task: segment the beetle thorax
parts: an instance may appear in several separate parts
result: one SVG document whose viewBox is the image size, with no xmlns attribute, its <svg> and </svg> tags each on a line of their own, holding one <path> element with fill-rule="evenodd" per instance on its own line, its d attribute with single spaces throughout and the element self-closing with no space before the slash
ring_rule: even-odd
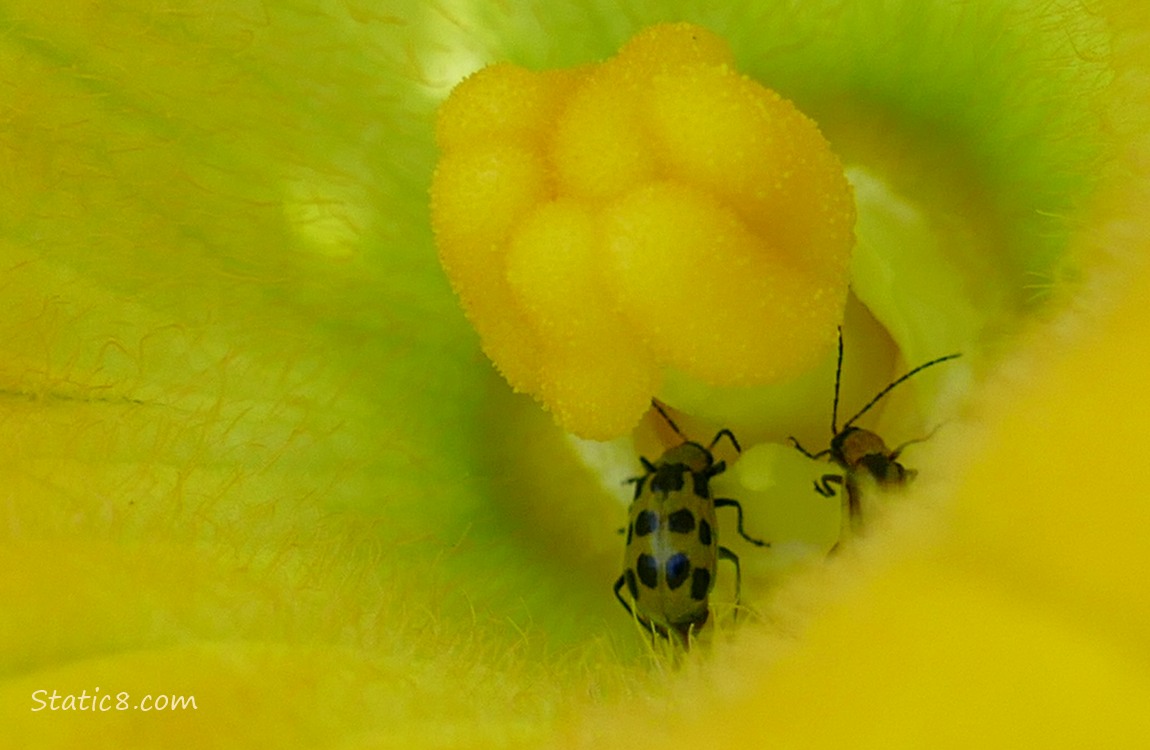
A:
<svg viewBox="0 0 1150 750">
<path fill-rule="evenodd" d="M 837 462 L 852 472 L 863 472 L 881 486 L 891 486 L 902 485 L 917 473 L 912 470 L 908 470 L 897 461 L 897 453 L 890 450 L 880 436 L 870 431 L 852 427 L 844 430 L 832 440 L 832 452 Z"/>
<path fill-rule="evenodd" d="M 873 432 L 853 427 L 848 427 L 833 438 L 831 446 L 832 452 L 836 459 L 848 467 L 856 467 L 866 456 L 881 456 L 891 458 L 891 452 L 881 437 Z"/>
<path fill-rule="evenodd" d="M 687 442 L 667 450 L 658 461 L 657 465 L 681 464 L 694 474 L 704 473 L 712 466 L 713 460 L 712 454 L 703 446 L 693 442 Z"/>
</svg>

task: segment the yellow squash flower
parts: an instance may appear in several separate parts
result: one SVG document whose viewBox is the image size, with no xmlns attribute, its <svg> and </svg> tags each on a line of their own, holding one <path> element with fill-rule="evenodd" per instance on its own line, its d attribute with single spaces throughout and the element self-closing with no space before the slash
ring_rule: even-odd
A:
<svg viewBox="0 0 1150 750">
<path fill-rule="evenodd" d="M 1150 511 L 1137 460 L 1145 453 L 1147 300 L 1150 20 L 1136 3 L 1032 0 L 622 3 L 166 3 L 9 3 L 0 16 L 0 747 L 736 747 L 1141 746 L 1150 735 L 1150 599 L 1141 580 L 1150 560 Z M 451 88 L 494 63 L 531 115 L 597 77 L 637 33 L 668 21 L 702 26 L 714 88 L 669 94 L 660 113 L 678 116 L 677 98 L 745 87 L 764 103 L 775 90 L 823 134 L 853 191 L 856 242 L 847 271 L 843 412 L 863 402 L 902 368 L 957 350 L 965 356 L 892 397 L 868 424 L 896 443 L 939 430 L 905 457 L 920 473 L 859 541 L 825 564 L 837 506 L 814 494 L 808 475 L 822 472 L 781 442 L 791 433 L 810 446 L 829 439 L 833 326 L 786 349 L 800 375 L 713 383 L 701 368 L 739 350 L 721 339 L 684 342 L 643 329 L 659 316 L 625 307 L 619 284 L 664 281 L 622 278 L 604 265 L 578 282 L 637 332 L 609 345 L 650 352 L 616 364 L 632 415 L 657 386 L 697 440 L 731 425 L 749 448 L 725 478 L 746 506 L 748 527 L 775 543 L 770 552 L 742 553 L 744 618 L 730 623 L 731 577 L 723 571 L 704 641 L 686 656 L 647 641 L 614 600 L 628 477 L 641 470 L 629 441 L 601 444 L 565 435 L 533 399 L 515 394 L 485 356 L 500 344 L 459 310 L 504 303 L 513 317 L 527 299 L 554 319 L 529 335 L 544 338 L 587 301 L 555 300 L 533 282 L 531 244 L 571 236 L 570 254 L 588 251 L 578 232 L 622 210 L 563 202 L 518 227 L 505 286 L 470 293 L 441 269 L 434 234 L 453 231 L 428 204 L 440 148 L 473 159 L 435 119 Z M 687 199 L 670 188 L 639 212 L 652 233 L 697 211 L 689 232 L 743 215 L 702 200 L 696 172 Z M 592 117 L 567 123 L 566 138 L 615 145 Z M 667 439 L 644 421 L 634 438 L 648 457 Z M 607 184 L 576 171 L 562 177 L 574 192 Z M 660 143 L 659 170 L 686 153 Z M 743 341 L 747 320 L 716 326 Z M 524 358 L 521 387 L 543 372 Z M 571 425 L 582 418 L 578 400 L 564 401 Z"/>
</svg>

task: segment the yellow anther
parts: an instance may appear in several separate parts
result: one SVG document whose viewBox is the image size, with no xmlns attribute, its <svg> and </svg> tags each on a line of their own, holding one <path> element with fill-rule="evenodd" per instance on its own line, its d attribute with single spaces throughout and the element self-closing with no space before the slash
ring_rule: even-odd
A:
<svg viewBox="0 0 1150 750">
<path fill-rule="evenodd" d="M 735 71 L 731 52 L 719 37 L 687 23 L 645 29 L 604 64 L 538 74 L 506 64 L 490 66 L 462 82 L 440 109 L 436 135 L 443 153 L 432 187 L 432 216 L 441 262 L 491 358 L 515 388 L 535 394 L 565 428 L 584 437 L 609 438 L 627 431 L 641 417 L 667 366 L 712 385 L 752 385 L 793 378 L 824 356 L 845 303 L 854 218 L 853 199 L 839 163 L 814 124 L 778 95 Z"/>
</svg>

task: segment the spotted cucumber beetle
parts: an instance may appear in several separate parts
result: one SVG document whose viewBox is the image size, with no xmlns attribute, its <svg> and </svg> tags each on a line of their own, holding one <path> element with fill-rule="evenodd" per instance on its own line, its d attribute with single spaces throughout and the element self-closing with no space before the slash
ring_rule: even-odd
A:
<svg viewBox="0 0 1150 750">
<path fill-rule="evenodd" d="M 832 419 L 832 439 L 829 448 L 813 454 L 804 449 L 794 437 L 790 437 L 792 444 L 808 458 L 819 459 L 827 456 L 842 469 L 842 473 L 827 473 L 814 483 L 816 492 L 825 497 L 832 497 L 836 494 L 831 483 L 845 486 L 847 520 L 852 528 L 857 528 L 862 522 L 860 475 L 864 472 L 880 487 L 892 487 L 903 486 L 918 474 L 914 469 L 908 469 L 897 461 L 904 448 L 927 438 L 908 441 L 891 451 L 877 433 L 852 426 L 894 388 L 921 371 L 938 364 L 960 357 L 960 353 L 950 354 L 919 365 L 889 384 L 839 429 L 837 423 L 843 354 L 842 330 L 840 326 Z"/>
<path fill-rule="evenodd" d="M 711 497 L 710 480 L 727 469 L 724 461 L 715 462 L 711 451 L 723 436 L 741 453 L 741 447 L 729 429 L 720 430 L 707 447 L 688 439 L 656 400 L 651 404 L 684 442 L 665 451 L 655 463 L 640 457 L 645 473 L 628 481 L 635 483 L 635 493 L 629 508 L 623 573 L 614 584 L 614 593 L 624 608 L 648 630 L 665 637 L 673 630 L 686 645 L 691 628 L 702 628 L 709 616 L 708 599 L 714 587 L 717 560 L 730 560 L 736 571 L 736 605 L 741 587 L 741 570 L 738 555 L 718 543 L 716 508 L 733 507 L 737 510 L 737 528 L 740 536 L 758 547 L 771 546 L 744 533 L 742 505 L 735 499 Z M 620 593 L 625 584 L 635 608 Z"/>
</svg>

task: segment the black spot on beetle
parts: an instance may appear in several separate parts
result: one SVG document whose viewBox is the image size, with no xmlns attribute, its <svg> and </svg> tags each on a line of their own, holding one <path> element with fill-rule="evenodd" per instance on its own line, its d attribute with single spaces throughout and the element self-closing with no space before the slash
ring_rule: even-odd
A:
<svg viewBox="0 0 1150 750">
<path fill-rule="evenodd" d="M 682 491 L 684 484 L 683 474 L 690 472 L 685 465 L 679 464 L 660 465 L 651 479 L 650 486 L 652 490 L 666 493 Z"/>
<path fill-rule="evenodd" d="M 711 525 L 705 520 L 700 520 L 699 525 L 699 541 L 703 546 L 708 547 L 712 544 L 713 538 Z"/>
<path fill-rule="evenodd" d="M 630 569 L 626 569 L 624 575 L 627 587 L 633 599 L 637 601 L 639 597 L 639 591 L 634 571 Z"/>
<path fill-rule="evenodd" d="M 627 531 L 626 545 L 631 545 L 633 536 L 634 524 L 628 524 Z"/>
<path fill-rule="evenodd" d="M 710 476 L 703 472 L 697 472 L 692 474 L 693 480 L 693 486 L 694 492 L 698 497 L 706 499 L 710 497 L 709 484 Z"/>
<path fill-rule="evenodd" d="M 695 527 L 695 518 L 692 512 L 688 508 L 684 508 L 670 514 L 668 518 L 668 526 L 671 532 L 688 534 L 693 532 Z"/>
<path fill-rule="evenodd" d="M 688 557 L 685 553 L 676 553 L 669 558 L 666 563 L 666 579 L 668 587 L 672 590 L 679 588 L 687 579 L 690 573 L 691 567 Z"/>
<path fill-rule="evenodd" d="M 658 566 L 655 558 L 650 555 L 644 553 L 639 555 L 636 564 L 636 572 L 639 579 L 647 588 L 653 589 L 657 586 L 658 580 Z"/>
<path fill-rule="evenodd" d="M 691 593 L 691 598 L 697 601 L 703 601 L 707 596 L 709 592 L 711 579 L 710 572 L 705 568 L 695 568 L 692 576 Z"/>
<path fill-rule="evenodd" d="M 635 535 L 641 537 L 648 535 L 657 530 L 659 525 L 659 518 L 657 514 L 649 510 L 642 510 L 637 514 L 634 524 Z"/>
</svg>

